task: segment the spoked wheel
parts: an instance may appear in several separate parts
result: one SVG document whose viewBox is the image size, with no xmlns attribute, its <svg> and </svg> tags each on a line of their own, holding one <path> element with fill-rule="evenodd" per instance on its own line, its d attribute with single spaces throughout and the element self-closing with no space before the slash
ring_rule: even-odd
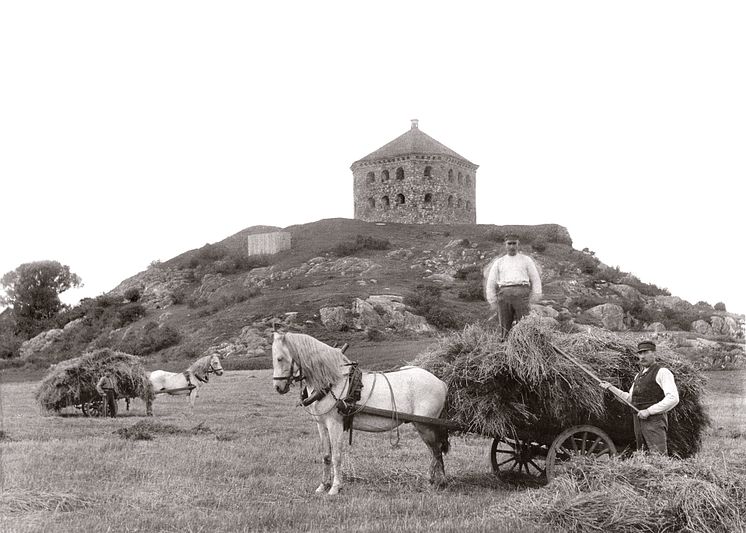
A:
<svg viewBox="0 0 746 533">
<path fill-rule="evenodd" d="M 598 459 L 607 460 L 617 454 L 616 447 L 610 437 L 604 431 L 594 426 L 586 425 L 572 427 L 564 431 L 553 441 L 546 458 L 546 468 L 547 480 L 551 481 L 564 467 L 575 461 L 581 461 L 591 459 Z"/>
<path fill-rule="evenodd" d="M 104 402 L 101 400 L 93 400 L 86 403 L 81 403 L 81 409 L 84 415 L 88 417 L 100 417 L 104 415 Z"/>
<path fill-rule="evenodd" d="M 490 457 L 493 474 L 508 473 L 524 474 L 539 480 L 543 480 L 546 471 L 545 462 L 547 451 L 547 446 L 533 442 L 529 439 L 514 436 L 513 438 L 503 437 L 494 438 L 491 448 Z"/>
</svg>

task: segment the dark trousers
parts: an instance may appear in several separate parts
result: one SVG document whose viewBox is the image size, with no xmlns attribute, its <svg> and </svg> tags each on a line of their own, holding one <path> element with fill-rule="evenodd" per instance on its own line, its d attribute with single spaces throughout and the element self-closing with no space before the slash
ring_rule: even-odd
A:
<svg viewBox="0 0 746 533">
<path fill-rule="evenodd" d="M 529 314 L 530 310 L 530 296 L 531 290 L 529 286 L 511 286 L 499 288 L 497 294 L 497 306 L 500 325 L 502 333 L 502 337 L 504 340 L 512 327 L 514 321 L 517 322 L 523 317 Z"/>
<path fill-rule="evenodd" d="M 116 417 L 117 413 L 117 404 L 116 400 L 115 391 L 110 389 L 105 389 L 106 396 L 103 398 L 104 404 L 104 416 Z"/>
<path fill-rule="evenodd" d="M 643 421 L 639 417 L 633 416 L 637 450 L 647 450 L 665 455 L 667 455 L 667 438 L 668 422 L 666 413 L 652 415 Z"/>
</svg>

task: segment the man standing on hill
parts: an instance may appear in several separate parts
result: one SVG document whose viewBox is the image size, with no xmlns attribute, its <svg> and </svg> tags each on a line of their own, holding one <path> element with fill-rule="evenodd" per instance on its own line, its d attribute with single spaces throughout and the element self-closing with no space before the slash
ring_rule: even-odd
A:
<svg viewBox="0 0 746 533">
<path fill-rule="evenodd" d="M 638 357 L 642 369 L 635 377 L 629 392 L 624 392 L 605 381 L 601 381 L 599 385 L 625 401 L 632 403 L 640 412 L 633 418 L 637 449 L 642 450 L 647 449 L 667 456 L 667 440 L 668 420 L 667 413 L 679 403 L 679 395 L 672 372 L 656 362 L 656 344 L 650 341 L 643 341 L 638 344 Z"/>
<path fill-rule="evenodd" d="M 541 280 L 536 266 L 532 258 L 523 254 L 518 251 L 519 240 L 517 235 L 509 234 L 504 238 L 506 254 L 493 261 L 489 267 L 485 286 L 486 298 L 492 310 L 497 312 L 501 329 L 502 338 L 505 339 L 513 324 L 529 313 L 531 300 L 538 301 L 542 292 Z"/>
</svg>

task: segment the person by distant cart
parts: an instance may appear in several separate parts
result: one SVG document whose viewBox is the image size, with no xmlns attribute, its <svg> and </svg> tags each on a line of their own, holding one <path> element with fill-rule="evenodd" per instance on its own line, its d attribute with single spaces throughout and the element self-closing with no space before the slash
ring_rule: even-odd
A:
<svg viewBox="0 0 746 533">
<path fill-rule="evenodd" d="M 625 401 L 631 402 L 639 411 L 633 420 L 637 449 L 649 451 L 667 455 L 668 451 L 667 442 L 668 420 L 667 413 L 679 403 L 679 396 L 673 373 L 656 361 L 656 344 L 650 341 L 639 342 L 637 349 L 641 370 L 634 379 L 629 392 L 625 392 L 602 380 L 599 385 Z"/>
<path fill-rule="evenodd" d="M 513 324 L 529 314 L 531 301 L 538 301 L 542 293 L 542 285 L 539 273 L 535 263 L 532 258 L 518 251 L 519 239 L 516 234 L 508 234 L 504 240 L 506 253 L 495 260 L 489 265 L 485 285 L 485 296 L 492 310 L 497 313 L 501 330 L 502 338 L 505 339 Z"/>
<path fill-rule="evenodd" d="M 97 383 L 96 389 L 103 401 L 104 408 L 103 412 L 104 416 L 116 417 L 117 413 L 116 388 L 115 378 L 108 374 L 104 374 Z"/>
</svg>

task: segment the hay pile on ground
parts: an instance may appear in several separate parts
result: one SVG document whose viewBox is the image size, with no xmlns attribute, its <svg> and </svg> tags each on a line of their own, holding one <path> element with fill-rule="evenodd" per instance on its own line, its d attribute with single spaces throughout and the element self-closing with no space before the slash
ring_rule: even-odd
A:
<svg viewBox="0 0 746 533">
<path fill-rule="evenodd" d="M 103 348 L 57 364 L 45 377 L 36 393 L 36 399 L 45 410 L 58 412 L 65 407 L 101 399 L 95 387 L 99 379 L 105 374 L 115 377 L 115 389 L 118 398 L 140 398 L 145 401 L 154 397 L 153 391 L 144 368 L 139 357 L 105 348 Z"/>
<path fill-rule="evenodd" d="M 693 532 L 704 533 L 745 531 L 746 525 L 746 471 L 735 464 L 726 464 L 723 460 L 712 457 L 677 460 L 655 454 L 636 454 L 627 460 L 591 461 L 575 464 L 545 488 L 527 491 L 500 504 L 490 511 L 498 521 L 512 518 L 533 525 L 547 525 L 546 530 L 557 531 Z"/>
<path fill-rule="evenodd" d="M 476 324 L 468 326 L 462 331 L 443 338 L 435 348 L 420 355 L 413 364 L 430 370 L 448 385 L 449 418 L 460 424 L 468 431 L 490 436 L 510 436 L 516 431 L 537 441 L 548 443 L 563 430 L 573 425 L 590 424 L 603 428 L 618 445 L 634 445 L 631 409 L 599 386 L 576 366 L 554 351 L 552 345 L 573 356 L 601 378 L 627 391 L 639 369 L 635 343 L 627 341 L 603 329 L 591 328 L 585 333 L 566 334 L 548 326 L 537 317 L 530 316 L 523 319 L 512 329 L 506 342 L 502 342 L 496 329 Z M 658 352 L 660 362 L 674 373 L 680 396 L 680 403 L 669 415 L 669 445 L 671 452 L 683 457 L 691 456 L 699 450 L 702 432 L 709 422 L 701 400 L 705 380 L 700 372 L 665 347 L 660 345 Z"/>
</svg>

